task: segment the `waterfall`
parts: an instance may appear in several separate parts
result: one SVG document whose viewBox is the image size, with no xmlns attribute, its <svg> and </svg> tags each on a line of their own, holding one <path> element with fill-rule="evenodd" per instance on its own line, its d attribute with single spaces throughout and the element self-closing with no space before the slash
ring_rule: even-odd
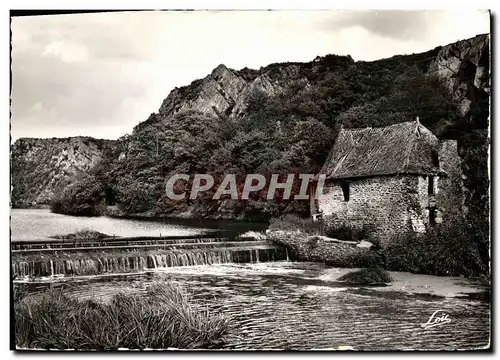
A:
<svg viewBox="0 0 500 360">
<path fill-rule="evenodd" d="M 129 251 L 116 252 L 112 254 L 79 252 L 75 253 L 66 252 L 63 260 L 58 256 L 48 259 L 49 255 L 42 258 L 31 253 L 28 260 L 24 258 L 16 259 L 17 254 L 13 253 L 12 264 L 12 274 L 14 279 L 47 277 L 56 276 L 74 276 L 125 273 L 138 272 L 172 267 L 235 263 L 255 263 L 280 260 L 289 260 L 288 250 L 273 245 L 243 246 L 223 247 L 224 243 L 220 241 L 216 247 L 203 247 L 191 249 L 159 250 L 154 250 L 149 253 L 136 253 Z"/>
</svg>

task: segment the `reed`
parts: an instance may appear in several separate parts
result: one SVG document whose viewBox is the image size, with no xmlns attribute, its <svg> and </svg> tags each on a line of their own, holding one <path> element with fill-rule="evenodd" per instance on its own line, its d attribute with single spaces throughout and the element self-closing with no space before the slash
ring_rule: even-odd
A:
<svg viewBox="0 0 500 360">
<path fill-rule="evenodd" d="M 224 341 L 224 336 L 229 329 L 230 318 L 204 310 L 196 303 L 180 288 L 169 283 L 161 282 L 150 286 L 144 294 L 131 294 L 119 293 L 108 302 L 97 301 L 93 299 L 80 301 L 70 297 L 59 291 L 51 291 L 38 295 L 27 295 L 15 304 L 15 329 L 16 345 L 21 348 L 61 349 L 114 350 L 121 348 L 138 349 L 163 349 L 172 348 L 187 349 L 220 347 Z"/>
</svg>

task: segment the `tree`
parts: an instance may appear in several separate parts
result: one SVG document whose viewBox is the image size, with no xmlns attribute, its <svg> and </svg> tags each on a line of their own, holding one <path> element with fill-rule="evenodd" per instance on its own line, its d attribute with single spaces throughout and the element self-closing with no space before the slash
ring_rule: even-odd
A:
<svg viewBox="0 0 500 360">
<path fill-rule="evenodd" d="M 95 176 L 89 175 L 83 175 L 78 180 L 67 186 L 63 190 L 60 195 L 56 195 L 51 202 L 51 210 L 52 212 L 78 216 L 100 216 L 105 210 L 103 185 L 96 180 Z"/>
</svg>

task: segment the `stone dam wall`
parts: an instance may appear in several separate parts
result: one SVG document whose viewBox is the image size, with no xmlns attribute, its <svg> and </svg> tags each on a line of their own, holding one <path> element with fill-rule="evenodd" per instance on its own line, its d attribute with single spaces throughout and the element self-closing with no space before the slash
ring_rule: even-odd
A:
<svg viewBox="0 0 500 360">
<path fill-rule="evenodd" d="M 169 244 L 137 246 L 103 247 L 55 248 L 12 250 L 11 275 L 14 280 L 60 276 L 76 276 L 129 273 L 152 271 L 156 269 L 180 266 L 189 266 L 234 263 L 251 263 L 286 260 L 290 259 L 287 248 L 260 240 L 234 242 L 217 241 L 205 243 L 195 242 L 200 239 L 194 239 L 190 242 L 186 239 L 183 243 L 173 242 Z"/>
</svg>

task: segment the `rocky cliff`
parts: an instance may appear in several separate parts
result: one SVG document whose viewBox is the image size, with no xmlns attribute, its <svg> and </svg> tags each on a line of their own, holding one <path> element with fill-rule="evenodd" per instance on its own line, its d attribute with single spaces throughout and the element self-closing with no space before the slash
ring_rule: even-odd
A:
<svg viewBox="0 0 500 360">
<path fill-rule="evenodd" d="M 80 174 L 88 172 L 102 157 L 105 148 L 113 145 L 114 140 L 103 140 L 86 137 L 73 137 L 69 138 L 51 138 L 47 139 L 29 138 L 20 138 L 11 146 L 11 183 L 12 187 L 11 202 L 14 207 L 26 207 L 49 203 L 55 192 L 67 185 Z"/>
<path fill-rule="evenodd" d="M 441 48 L 436 57 L 431 63 L 428 70 L 428 75 L 436 77 L 442 81 L 454 100 L 458 104 L 460 115 L 464 116 L 470 111 L 472 102 L 489 97 L 491 88 L 489 71 L 490 65 L 490 37 L 487 35 L 479 35 L 473 38 L 468 39 L 447 45 Z"/>
</svg>

